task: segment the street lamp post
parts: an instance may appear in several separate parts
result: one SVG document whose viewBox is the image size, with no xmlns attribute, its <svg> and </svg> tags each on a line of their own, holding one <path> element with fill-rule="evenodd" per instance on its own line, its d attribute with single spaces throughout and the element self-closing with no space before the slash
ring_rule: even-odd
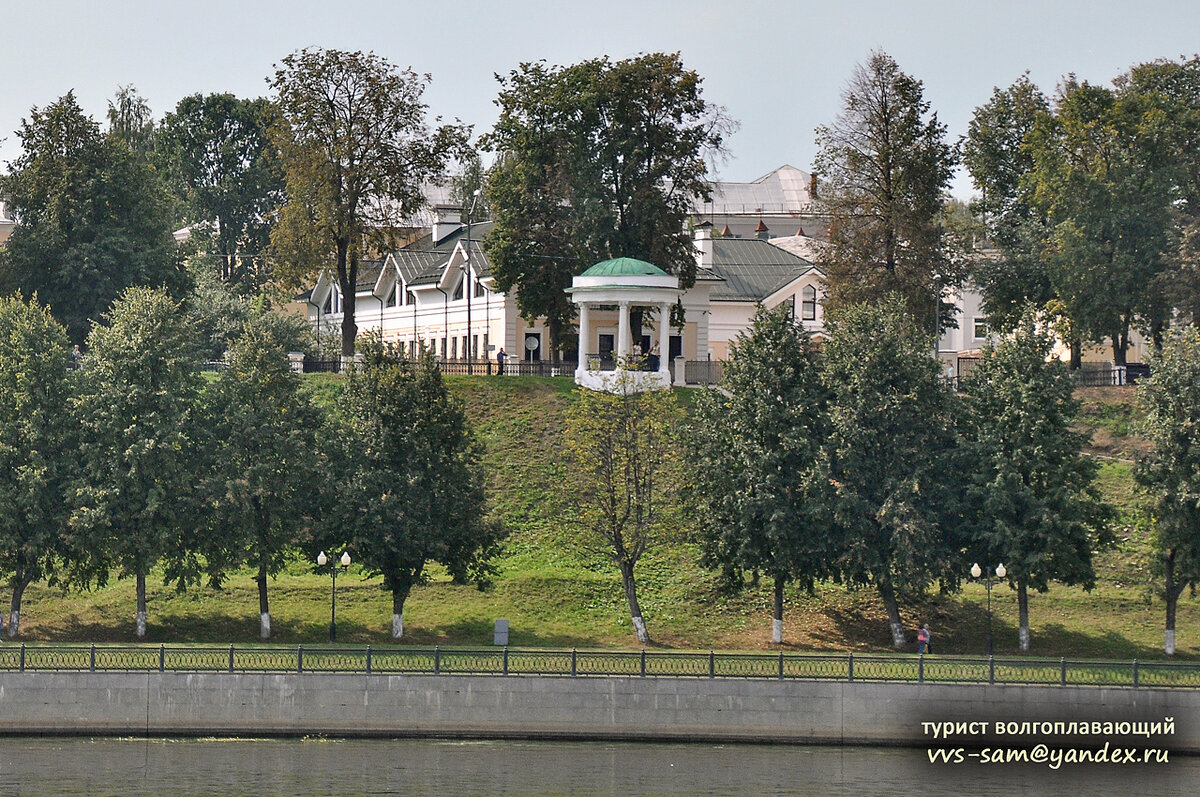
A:
<svg viewBox="0 0 1200 797">
<path fill-rule="evenodd" d="M 348 552 L 344 552 L 338 561 L 330 562 L 324 551 L 321 551 L 317 558 L 318 565 L 323 568 L 328 564 L 332 578 L 331 601 L 331 618 L 329 639 L 330 643 L 336 643 L 336 578 L 339 570 L 345 572 L 352 561 Z"/>
<path fill-rule="evenodd" d="M 467 369 L 468 375 L 473 374 L 473 362 L 475 354 L 474 348 L 469 345 L 473 342 L 471 319 L 471 300 L 472 296 L 470 260 L 472 219 L 477 201 L 481 193 L 481 189 L 476 189 L 473 194 L 473 198 L 467 213 L 466 238 L 466 247 L 463 265 L 464 273 L 464 292 L 466 296 L 467 343 L 469 347 L 464 354 L 467 361 Z"/>
<path fill-rule="evenodd" d="M 986 580 L 988 625 L 988 638 L 987 653 L 989 657 L 993 654 L 992 615 L 991 602 L 992 578 L 992 573 L 989 569 Z M 1005 567 L 1002 562 L 994 569 L 995 576 L 999 579 L 1005 578 L 1007 572 Z M 970 571 L 971 576 L 976 579 L 980 578 L 983 572 L 978 563 L 974 563 Z"/>
</svg>

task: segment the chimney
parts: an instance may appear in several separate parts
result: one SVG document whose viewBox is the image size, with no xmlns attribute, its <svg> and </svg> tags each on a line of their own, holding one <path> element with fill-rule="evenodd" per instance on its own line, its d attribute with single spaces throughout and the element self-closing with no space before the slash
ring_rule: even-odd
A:
<svg viewBox="0 0 1200 797">
<path fill-rule="evenodd" d="M 756 237 L 760 240 L 769 240 L 769 229 L 761 219 L 755 229 Z"/>
<path fill-rule="evenodd" d="M 696 245 L 698 269 L 711 269 L 713 264 L 713 248 L 712 223 L 704 221 L 694 227 L 694 240 Z"/>
<path fill-rule="evenodd" d="M 438 205 L 433 208 L 434 216 L 432 228 L 432 237 L 435 244 L 462 227 L 461 218 L 461 207 L 448 205 Z"/>
</svg>

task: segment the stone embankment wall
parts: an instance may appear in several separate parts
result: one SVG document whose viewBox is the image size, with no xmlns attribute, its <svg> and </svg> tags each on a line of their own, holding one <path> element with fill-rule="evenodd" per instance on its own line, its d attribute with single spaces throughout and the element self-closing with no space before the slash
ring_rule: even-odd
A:
<svg viewBox="0 0 1200 797">
<path fill-rule="evenodd" d="M 0 734 L 287 736 L 291 735 L 388 736 L 733 741 L 796 743 L 978 746 L 1000 742 L 1029 745 L 1049 740 L 1044 736 L 983 733 L 982 723 L 1072 722 L 1121 723 L 1172 721 L 1172 734 L 1130 738 L 1070 735 L 1070 744 L 1155 746 L 1200 754 L 1200 690 L 869 683 L 721 679 L 321 674 L 47 673 L 0 673 Z M 962 732 L 935 741 L 926 723 L 955 723 Z"/>
</svg>

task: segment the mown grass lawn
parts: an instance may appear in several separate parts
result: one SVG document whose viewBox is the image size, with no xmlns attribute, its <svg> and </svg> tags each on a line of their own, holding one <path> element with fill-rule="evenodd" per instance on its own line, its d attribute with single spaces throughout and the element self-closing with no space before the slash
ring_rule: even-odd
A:
<svg viewBox="0 0 1200 797">
<path fill-rule="evenodd" d="M 449 386 L 463 401 L 488 454 L 490 501 L 510 534 L 491 590 L 453 583 L 436 567 L 430 569 L 429 583 L 415 589 L 405 608 L 406 645 L 490 646 L 494 620 L 509 619 L 512 647 L 589 648 L 636 648 L 616 569 L 582 543 L 560 450 L 564 411 L 574 398 L 571 378 L 449 377 Z M 1092 592 L 1055 584 L 1047 595 L 1031 594 L 1032 657 L 1161 658 L 1163 603 L 1156 597 L 1149 537 L 1142 520 L 1130 462 L 1145 445 L 1129 434 L 1131 391 L 1081 390 L 1085 402 L 1084 425 L 1095 432 L 1089 451 L 1101 456 L 1100 487 L 1118 509 L 1118 544 L 1097 555 L 1098 585 Z M 638 564 L 640 598 L 655 647 L 667 649 L 770 650 L 770 581 L 736 595 L 723 594 L 714 575 L 697 566 L 698 551 L 685 518 L 677 535 Z M 258 596 L 250 571 L 235 574 L 220 592 L 201 587 L 179 595 L 152 576 L 149 582 L 149 643 L 258 644 Z M 783 649 L 790 651 L 892 651 L 886 620 L 875 592 L 822 583 L 812 595 L 788 590 Z M 94 592 L 68 594 L 40 583 L 27 590 L 21 615 L 24 641 L 134 642 L 134 582 L 122 579 Z M 315 573 L 299 554 L 287 570 L 269 584 L 275 644 L 323 644 L 329 636 L 330 577 Z M 911 628 L 930 622 L 936 654 L 982 654 L 987 646 L 986 590 L 970 583 L 959 592 L 902 604 L 904 621 Z M 353 567 L 337 582 L 338 641 L 349 644 L 391 645 L 391 596 Z M 996 654 L 1017 653 L 1016 594 L 1000 584 L 991 593 Z M 1200 599 L 1184 595 L 1179 607 L 1177 659 L 1200 659 Z M 338 376 L 307 376 L 306 387 L 322 402 L 331 402 L 341 388 Z"/>
</svg>

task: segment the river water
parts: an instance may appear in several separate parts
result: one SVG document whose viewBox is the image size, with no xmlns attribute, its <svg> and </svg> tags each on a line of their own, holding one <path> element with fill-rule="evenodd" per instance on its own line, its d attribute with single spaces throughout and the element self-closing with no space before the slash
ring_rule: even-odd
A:
<svg viewBox="0 0 1200 797">
<path fill-rule="evenodd" d="M 149 739 L 0 737 L 0 795 L 168 795 L 180 797 L 195 795 L 623 795 L 942 795 L 1085 794 L 1089 797 L 1200 794 L 1200 757 L 1172 756 L 1169 763 L 1132 765 L 1066 764 L 1056 771 L 1041 765 L 930 764 L 924 749 L 890 748 L 636 743 L 321 739 Z"/>
</svg>

